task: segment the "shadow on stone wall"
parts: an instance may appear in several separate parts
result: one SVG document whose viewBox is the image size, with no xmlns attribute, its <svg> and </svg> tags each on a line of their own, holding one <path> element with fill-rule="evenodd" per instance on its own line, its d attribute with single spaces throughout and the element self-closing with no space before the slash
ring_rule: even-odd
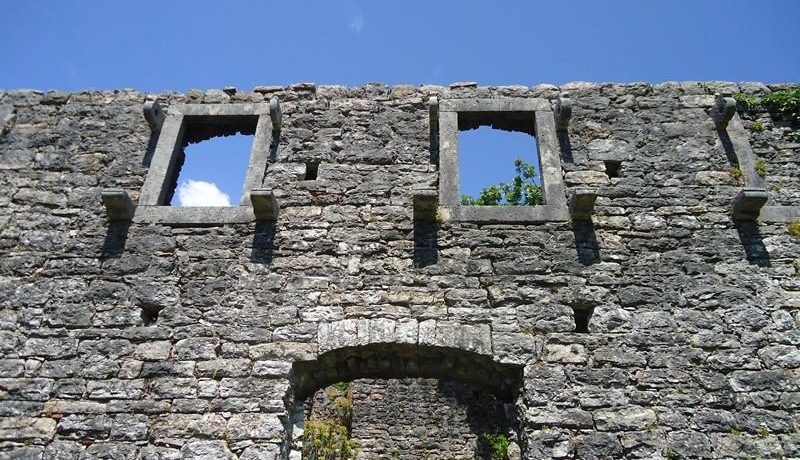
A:
<svg viewBox="0 0 800 460">
<path fill-rule="evenodd" d="M 574 163 L 574 159 L 570 140 L 568 134 L 565 132 L 559 132 L 557 135 L 560 148 L 561 155 L 564 162 L 570 163 Z"/>
<path fill-rule="evenodd" d="M 413 230 L 414 234 L 414 268 L 423 268 L 438 263 L 439 256 L 438 233 L 440 227 L 438 223 L 430 222 L 415 221 Z"/>
<path fill-rule="evenodd" d="M 739 238 L 746 255 L 747 260 L 750 264 L 762 267 L 771 267 L 771 259 L 765 245 L 757 223 L 753 222 L 737 222 L 735 224 Z"/>
<path fill-rule="evenodd" d="M 276 228 L 274 222 L 256 222 L 250 258 L 251 263 L 265 264 L 268 265 L 272 264 L 275 245 Z"/>
<path fill-rule="evenodd" d="M 130 223 L 129 221 L 121 221 L 117 222 L 109 222 L 102 249 L 102 258 L 106 259 L 111 258 L 118 258 L 123 254 L 127 240 Z"/>
<path fill-rule="evenodd" d="M 148 143 L 142 162 L 142 166 L 148 167 L 150 166 L 157 144 L 159 136 L 160 131 L 151 134 Z"/>
<path fill-rule="evenodd" d="M 576 252 L 580 263 L 584 265 L 591 265 L 600 262 L 600 251 L 593 224 L 591 221 L 573 221 L 572 226 L 574 236 Z"/>
</svg>

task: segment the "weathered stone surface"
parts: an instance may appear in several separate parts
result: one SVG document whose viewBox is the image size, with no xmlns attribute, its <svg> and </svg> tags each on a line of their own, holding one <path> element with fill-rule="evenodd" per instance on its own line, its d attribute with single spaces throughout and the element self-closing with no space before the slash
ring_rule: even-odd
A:
<svg viewBox="0 0 800 460">
<path fill-rule="evenodd" d="M 250 439 L 255 440 L 278 440 L 283 431 L 283 425 L 277 415 L 273 414 L 237 414 L 228 419 L 227 432 L 229 439 L 234 440 Z"/>
<path fill-rule="evenodd" d="M 798 431 L 800 344 L 799 242 L 787 225 L 800 217 L 800 145 L 786 136 L 793 122 L 763 108 L 739 108 L 724 132 L 717 131 L 709 113 L 718 92 L 760 97 L 788 86 L 721 82 L 602 84 L 577 82 L 561 85 L 479 87 L 471 82 L 450 87 L 370 84 L 357 88 L 307 84 L 158 94 L 167 118 L 200 103 L 216 113 L 267 107 L 273 97 L 281 101 L 280 135 L 255 142 L 265 172 L 249 177 L 281 204 L 277 222 L 254 222 L 246 206 L 196 211 L 209 225 L 107 222 L 101 190 L 122 189 L 139 206 L 145 177 L 153 170 L 152 147 L 168 136 L 153 132 L 141 114 L 146 95 L 138 91 L 0 91 L 0 458 L 279 459 L 296 393 L 352 378 L 364 383 L 352 411 L 362 417 L 356 433 L 366 452 L 393 451 L 409 458 L 454 458 L 436 446 L 450 446 L 472 459 L 484 430 L 504 431 L 521 447 L 520 458 L 800 458 Z M 534 104 L 541 123 L 554 123 L 553 105 L 563 91 L 569 92 L 573 112 L 566 131 L 542 143 L 562 166 L 548 171 L 565 180 L 559 198 L 587 186 L 597 195 L 590 222 L 539 219 L 473 223 L 442 208 L 430 222 L 414 221 L 413 196 L 456 179 L 442 176 L 439 122 L 456 134 L 459 120 L 429 109 L 432 96 L 441 107 L 455 107 L 454 99 L 483 100 L 497 108 Z M 756 226 L 731 221 L 732 201 L 743 187 L 763 187 L 769 197 Z M 500 392 L 510 425 L 493 426 L 475 395 Z M 492 215 L 519 217 L 520 209 L 504 206 Z M 586 333 L 576 326 L 576 312 L 589 318 Z M 433 378 L 462 378 L 455 386 Z M 266 112 L 264 129 L 275 127 Z M 194 131 L 192 142 L 210 134 Z M 735 159 L 743 177 L 730 168 Z M 222 219 L 226 213 L 247 219 Z"/>
<path fill-rule="evenodd" d="M 226 442 L 222 441 L 209 441 L 191 440 L 184 445 L 181 449 L 181 458 L 185 459 L 206 460 L 235 460 L 236 456 L 230 451 Z"/>
<path fill-rule="evenodd" d="M 14 417 L 0 417 L 0 439 L 7 441 L 19 441 L 27 439 L 31 439 L 41 443 L 52 439 L 56 430 L 56 421 L 50 418 Z"/>
<path fill-rule="evenodd" d="M 646 408 L 628 407 L 616 410 L 598 410 L 594 412 L 594 416 L 595 426 L 600 430 L 607 431 L 644 430 L 656 424 L 657 420 L 656 414 L 654 410 Z"/>
</svg>

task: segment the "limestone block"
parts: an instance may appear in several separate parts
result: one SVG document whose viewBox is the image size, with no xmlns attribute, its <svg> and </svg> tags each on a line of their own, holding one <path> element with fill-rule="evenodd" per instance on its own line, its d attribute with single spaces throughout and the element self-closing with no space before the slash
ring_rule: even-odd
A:
<svg viewBox="0 0 800 460">
<path fill-rule="evenodd" d="M 552 427 L 566 428 L 589 429 L 594 428 L 594 423 L 592 419 L 592 413 L 590 412 L 577 409 L 571 409 L 563 410 L 551 407 L 531 407 L 525 413 L 525 420 L 532 425 L 544 425 Z"/>
<path fill-rule="evenodd" d="M 246 448 L 239 458 L 239 460 L 280 460 L 280 448 L 278 444 L 263 444 Z"/>
<path fill-rule="evenodd" d="M 176 342 L 173 351 L 173 358 L 180 360 L 190 360 L 213 359 L 217 357 L 216 348 L 218 345 L 218 339 L 214 338 L 206 338 L 200 337 L 198 338 L 189 338 L 180 340 Z"/>
<path fill-rule="evenodd" d="M 492 335 L 492 341 L 495 361 L 504 364 L 514 364 L 523 365 L 530 361 L 538 359 L 539 355 L 542 353 L 543 341 L 529 334 L 506 332 L 494 332 Z"/>
<path fill-rule="evenodd" d="M 264 360 L 254 362 L 252 372 L 253 376 L 270 377 L 284 377 L 290 374 L 292 366 L 291 362 L 278 360 Z"/>
<path fill-rule="evenodd" d="M 250 346 L 248 353 L 249 357 L 254 360 L 273 359 L 283 359 L 293 361 L 308 361 L 316 359 L 317 355 L 317 344 L 297 342 L 278 341 Z"/>
<path fill-rule="evenodd" d="M 144 388 L 144 380 L 124 380 L 112 379 L 110 380 L 93 380 L 88 382 L 86 388 L 88 396 L 92 399 L 104 400 L 111 399 L 138 399 L 142 397 Z"/>
<path fill-rule="evenodd" d="M 0 440 L 7 441 L 23 441 L 27 439 L 41 442 L 51 440 L 55 434 L 56 430 L 56 420 L 49 418 L 21 417 L 0 417 Z"/>
<path fill-rule="evenodd" d="M 152 424 L 150 431 L 150 435 L 157 440 L 188 438 L 193 436 L 207 438 L 218 438 L 224 435 L 226 427 L 226 421 L 220 414 L 212 413 L 205 414 L 166 414 L 158 416 Z"/>
<path fill-rule="evenodd" d="M 594 411 L 595 424 L 598 430 L 609 431 L 642 430 L 646 429 L 648 425 L 653 425 L 657 423 L 657 419 L 655 411 L 651 409 L 638 407 L 627 407 L 612 410 L 602 409 Z"/>
<path fill-rule="evenodd" d="M 492 351 L 491 336 L 491 331 L 488 324 L 480 325 L 460 325 L 456 323 L 442 321 L 430 320 L 421 322 L 419 326 L 419 344 L 423 345 L 452 348 L 487 355 L 491 355 Z"/>
<path fill-rule="evenodd" d="M 236 358 L 230 359 L 216 359 L 198 362 L 196 366 L 197 376 L 216 378 L 225 377 L 239 377 L 249 375 L 251 362 L 250 359 Z"/>
<path fill-rule="evenodd" d="M 358 322 L 355 320 L 343 320 L 331 323 L 323 323 L 319 325 L 318 333 L 319 351 L 320 354 L 336 349 L 347 347 L 358 346 Z"/>
<path fill-rule="evenodd" d="M 226 442 L 222 441 L 190 440 L 181 449 L 182 459 L 205 460 L 235 460 L 236 456 L 230 451 Z"/>
<path fill-rule="evenodd" d="M 283 432 L 283 424 L 276 414 L 243 413 L 245 414 L 235 414 L 229 419 L 227 427 L 227 433 L 230 440 L 241 440 L 272 439 L 279 440 Z"/>
<path fill-rule="evenodd" d="M 544 359 L 549 362 L 568 363 L 574 364 L 579 363 L 586 363 L 588 359 L 588 354 L 584 345 L 578 344 L 547 344 L 544 348 Z"/>
<path fill-rule="evenodd" d="M 67 400 L 61 400 L 53 399 L 46 402 L 42 410 L 42 414 L 50 415 L 53 414 L 102 414 L 107 412 L 107 404 L 98 402 Z"/>
<path fill-rule="evenodd" d="M 145 342 L 137 345 L 133 355 L 140 359 L 156 361 L 168 359 L 171 351 L 171 343 L 168 341 L 154 341 L 150 342 Z"/>
</svg>

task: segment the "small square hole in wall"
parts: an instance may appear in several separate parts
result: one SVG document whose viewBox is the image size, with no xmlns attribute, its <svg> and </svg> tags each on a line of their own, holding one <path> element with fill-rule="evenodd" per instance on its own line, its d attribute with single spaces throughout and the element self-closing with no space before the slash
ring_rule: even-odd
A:
<svg viewBox="0 0 800 460">
<path fill-rule="evenodd" d="M 500 206 L 505 205 L 540 205 L 545 203 L 541 185 L 541 172 L 536 139 L 534 135 L 534 125 L 533 114 L 508 112 L 501 114 L 505 117 L 499 128 L 494 124 L 484 122 L 479 113 L 459 114 L 459 131 L 458 136 L 460 188 L 462 205 Z"/>
<path fill-rule="evenodd" d="M 178 207 L 207 206 L 238 206 L 242 200 L 244 184 L 254 140 L 258 117 L 252 116 L 226 117 L 224 124 L 218 117 L 194 116 L 185 118 L 185 129 L 181 144 L 182 150 L 177 160 L 172 185 L 165 204 Z"/>
<path fill-rule="evenodd" d="M 621 165 L 621 161 L 615 160 L 605 160 L 604 162 L 606 175 L 610 178 L 615 178 L 619 177 L 619 174 Z"/>
<path fill-rule="evenodd" d="M 305 162 L 305 171 L 304 180 L 308 181 L 313 180 L 317 180 L 319 163 L 317 162 Z"/>
<path fill-rule="evenodd" d="M 574 308 L 574 314 L 575 328 L 574 332 L 583 333 L 589 333 L 589 324 L 591 317 L 593 313 L 593 308 Z"/>
</svg>

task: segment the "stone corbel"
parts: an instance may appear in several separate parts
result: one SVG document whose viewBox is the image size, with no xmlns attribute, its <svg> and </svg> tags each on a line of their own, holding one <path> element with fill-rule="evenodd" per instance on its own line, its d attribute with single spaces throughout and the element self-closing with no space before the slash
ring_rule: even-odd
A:
<svg viewBox="0 0 800 460">
<path fill-rule="evenodd" d="M 166 116 L 165 112 L 160 105 L 157 98 L 148 98 L 145 102 L 143 110 L 144 117 L 150 127 L 150 128 L 153 133 L 160 131 Z"/>
<path fill-rule="evenodd" d="M 109 222 L 129 221 L 132 219 L 134 212 L 134 206 L 127 192 L 121 189 L 106 189 L 101 191 L 101 198 L 106 210 L 106 212 Z"/>
<path fill-rule="evenodd" d="M 744 188 L 738 193 L 733 202 L 733 219 L 743 221 L 754 221 L 758 219 L 760 214 L 761 209 L 767 201 L 768 197 L 766 190 L 762 188 Z"/>
<path fill-rule="evenodd" d="M 416 192 L 413 196 L 413 218 L 415 221 L 426 222 L 435 222 L 437 217 L 438 205 L 438 193 L 434 191 L 422 191 L 420 192 Z"/>
<path fill-rule="evenodd" d="M 716 129 L 720 131 L 727 129 L 728 124 L 736 112 L 736 102 L 730 93 L 725 93 L 721 94 L 716 94 L 716 98 L 715 103 L 712 109 L 711 115 L 714 121 Z"/>
<path fill-rule="evenodd" d="M 570 195 L 569 204 L 569 208 L 570 216 L 573 221 L 591 221 L 591 217 L 593 212 L 597 194 L 595 190 L 583 188 L 574 190 Z"/>
<path fill-rule="evenodd" d="M 280 131 L 282 122 L 282 111 L 280 103 L 278 97 L 273 97 L 269 103 L 269 111 L 272 124 L 273 131 L 276 132 Z"/>
<path fill-rule="evenodd" d="M 259 190 L 252 190 L 250 193 L 250 198 L 254 214 L 257 221 L 276 221 L 278 216 L 279 206 L 272 190 L 267 190 L 261 189 Z"/>
<path fill-rule="evenodd" d="M 568 93 L 565 92 L 560 94 L 556 106 L 555 115 L 557 131 L 562 132 L 566 131 L 572 115 L 572 103 Z"/>
</svg>

